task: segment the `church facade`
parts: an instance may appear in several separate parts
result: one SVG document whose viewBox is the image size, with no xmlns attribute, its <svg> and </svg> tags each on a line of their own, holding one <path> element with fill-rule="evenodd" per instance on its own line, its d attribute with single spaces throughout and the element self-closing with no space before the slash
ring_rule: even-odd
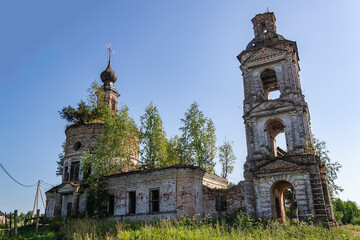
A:
<svg viewBox="0 0 360 240">
<path fill-rule="evenodd" d="M 236 214 L 240 211 L 245 211 L 253 217 L 259 218 L 287 220 L 286 208 L 290 209 L 290 217 L 306 221 L 311 214 L 316 220 L 328 225 L 335 223 L 324 162 L 314 153 L 309 110 L 302 92 L 299 75 L 299 56 L 296 42 L 288 40 L 277 33 L 274 13 L 267 12 L 255 16 L 252 20 L 255 37 L 237 57 L 240 62 L 244 86 L 244 117 L 247 145 L 247 156 L 244 166 L 244 180 L 228 190 L 226 179 L 192 166 L 175 166 L 145 171 L 131 171 L 109 176 L 106 181 L 106 187 L 110 195 L 107 207 L 109 215 L 117 219 L 148 220 L 163 218 L 176 218 L 184 216 L 192 217 L 196 215 L 203 217 L 207 215 L 217 217 Z M 87 174 L 80 172 L 80 157 L 82 153 L 96 144 L 96 140 L 103 132 L 101 124 L 89 124 L 78 126 L 68 126 L 65 132 L 66 136 L 65 161 L 62 183 L 46 192 L 47 199 L 46 216 L 51 217 L 55 215 L 71 216 L 85 211 L 86 201 L 86 188 L 82 183 Z M 113 84 L 116 80 L 116 74 L 111 70 L 110 61 L 108 67 L 101 75 L 110 108 L 116 109 L 118 94 Z M 276 142 L 282 135 L 286 146 L 281 149 Z M 138 163 L 138 156 L 134 156 L 133 162 Z"/>
</svg>

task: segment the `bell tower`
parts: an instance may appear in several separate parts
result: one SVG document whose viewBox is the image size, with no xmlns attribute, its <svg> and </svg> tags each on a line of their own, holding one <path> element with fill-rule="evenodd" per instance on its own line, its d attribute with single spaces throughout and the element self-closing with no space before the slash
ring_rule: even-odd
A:
<svg viewBox="0 0 360 240">
<path fill-rule="evenodd" d="M 240 68 L 242 72 L 244 89 L 244 121 L 246 130 L 247 148 L 247 157 L 244 167 L 245 189 L 245 204 L 248 213 L 254 217 L 281 219 L 296 218 L 300 220 L 306 220 L 309 214 L 313 215 L 316 220 L 329 224 L 334 222 L 334 218 L 324 164 L 314 152 L 313 147 L 313 141 L 310 124 L 310 117 L 308 106 L 302 93 L 299 75 L 299 56 L 296 42 L 288 40 L 281 35 L 277 33 L 275 15 L 271 12 L 255 15 L 252 21 L 255 36 L 245 48 L 237 57 L 241 64 Z M 285 142 L 285 147 L 281 148 L 277 146 L 277 137 L 284 134 Z M 290 216 L 286 215 L 286 206 L 290 207 Z"/>
</svg>

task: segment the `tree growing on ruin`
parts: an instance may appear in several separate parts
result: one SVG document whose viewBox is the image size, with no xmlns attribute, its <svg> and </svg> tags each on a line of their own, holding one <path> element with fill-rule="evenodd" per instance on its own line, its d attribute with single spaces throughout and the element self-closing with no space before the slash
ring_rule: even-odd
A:
<svg viewBox="0 0 360 240">
<path fill-rule="evenodd" d="M 58 157 L 59 159 L 60 160 L 56 161 L 57 165 L 56 176 L 62 176 L 63 172 L 63 168 L 65 156 L 65 148 L 66 142 L 63 142 L 62 145 L 62 152 L 58 154 Z"/>
<path fill-rule="evenodd" d="M 63 107 L 59 112 L 60 117 L 65 120 L 70 124 L 78 125 L 91 123 L 98 122 L 102 122 L 103 120 L 104 109 L 108 108 L 104 104 L 98 103 L 97 98 L 100 96 L 104 95 L 104 90 L 98 82 L 94 81 L 88 89 L 88 100 L 86 101 L 82 100 L 78 103 L 76 108 L 70 106 Z"/>
<path fill-rule="evenodd" d="M 181 119 L 182 125 L 180 128 L 181 134 L 180 141 L 180 163 L 194 165 L 199 167 L 206 171 L 213 172 L 215 164 L 214 159 L 216 155 L 216 142 L 215 127 L 213 121 L 210 119 L 205 117 L 202 111 L 199 110 L 199 106 L 195 101 L 190 107 L 186 113 L 183 119 Z"/>
<path fill-rule="evenodd" d="M 328 155 L 329 151 L 326 146 L 326 142 L 318 139 L 319 138 L 313 137 L 314 141 L 314 145 L 315 153 L 320 156 L 320 159 L 325 162 L 326 170 L 327 177 L 329 185 L 329 190 L 332 197 L 343 191 L 343 188 L 336 184 L 336 181 L 338 177 L 338 173 L 342 167 L 340 163 L 336 161 L 332 161 Z"/>
<path fill-rule="evenodd" d="M 167 143 L 166 134 L 164 130 L 163 123 L 157 108 L 152 102 L 145 109 L 145 113 L 140 118 L 141 124 L 140 129 L 141 133 L 140 144 L 141 166 L 144 169 L 151 169 L 166 166 L 167 156 Z"/>
<path fill-rule="evenodd" d="M 88 90 L 89 94 L 88 101 L 80 101 L 76 109 L 69 106 L 64 108 L 59 112 L 61 117 L 66 120 L 71 124 L 79 125 L 93 123 L 102 123 L 104 132 L 102 136 L 98 138 L 94 147 L 83 154 L 81 159 L 82 167 L 82 171 L 88 175 L 86 180 L 88 187 L 86 208 L 89 216 L 104 217 L 106 213 L 105 205 L 108 194 L 103 186 L 103 182 L 106 177 L 112 174 L 136 168 L 133 161 L 138 151 L 138 147 L 139 133 L 134 121 L 129 115 L 129 110 L 127 106 L 123 106 L 115 112 L 103 101 L 98 101 L 99 97 L 103 97 L 104 91 L 100 84 L 93 82 L 91 86 Z M 63 155 L 59 155 L 59 166 L 63 164 Z"/>
<path fill-rule="evenodd" d="M 123 172 L 136 167 L 133 162 L 138 150 L 137 141 L 138 143 L 139 134 L 134 121 L 129 115 L 129 110 L 127 106 L 122 106 L 115 115 L 109 107 L 103 109 L 103 125 L 104 133 L 102 137 L 98 139 L 94 149 L 83 154 L 82 160 L 81 161 L 83 165 L 82 171 L 91 173 L 87 179 L 90 188 L 87 195 L 87 211 L 90 216 L 104 217 L 106 213 L 106 209 L 104 203 L 107 197 L 107 193 L 103 187 L 103 182 L 106 177 L 112 174 Z"/>
<path fill-rule="evenodd" d="M 228 174 L 231 174 L 233 171 L 236 158 L 235 154 L 233 153 L 232 142 L 225 139 L 224 143 L 219 147 L 219 156 L 218 154 L 220 164 L 221 164 L 222 169 L 221 176 L 225 178 L 227 178 Z"/>
</svg>

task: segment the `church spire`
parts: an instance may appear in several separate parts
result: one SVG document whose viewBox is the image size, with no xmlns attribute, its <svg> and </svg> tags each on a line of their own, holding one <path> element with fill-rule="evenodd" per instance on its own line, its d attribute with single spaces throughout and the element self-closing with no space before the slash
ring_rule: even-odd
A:
<svg viewBox="0 0 360 240">
<path fill-rule="evenodd" d="M 110 42 L 106 47 L 108 51 L 108 65 L 106 69 L 101 73 L 100 77 L 103 83 L 103 88 L 105 92 L 105 100 L 106 104 L 108 104 L 111 109 L 116 112 L 117 108 L 117 100 L 120 95 L 117 91 L 113 84 L 115 83 L 117 79 L 117 75 L 116 74 L 111 67 L 111 56 L 114 52 L 111 47 L 111 46 Z"/>
</svg>

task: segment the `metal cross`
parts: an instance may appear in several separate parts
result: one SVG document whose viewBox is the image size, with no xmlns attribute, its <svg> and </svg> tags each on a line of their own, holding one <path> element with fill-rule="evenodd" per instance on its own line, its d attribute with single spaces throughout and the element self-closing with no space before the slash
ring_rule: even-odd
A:
<svg viewBox="0 0 360 240">
<path fill-rule="evenodd" d="M 111 46 L 110 42 L 106 47 L 107 50 L 108 48 L 108 51 L 109 63 L 111 59 L 111 54 L 114 54 L 114 52 L 111 47 Z"/>
</svg>

